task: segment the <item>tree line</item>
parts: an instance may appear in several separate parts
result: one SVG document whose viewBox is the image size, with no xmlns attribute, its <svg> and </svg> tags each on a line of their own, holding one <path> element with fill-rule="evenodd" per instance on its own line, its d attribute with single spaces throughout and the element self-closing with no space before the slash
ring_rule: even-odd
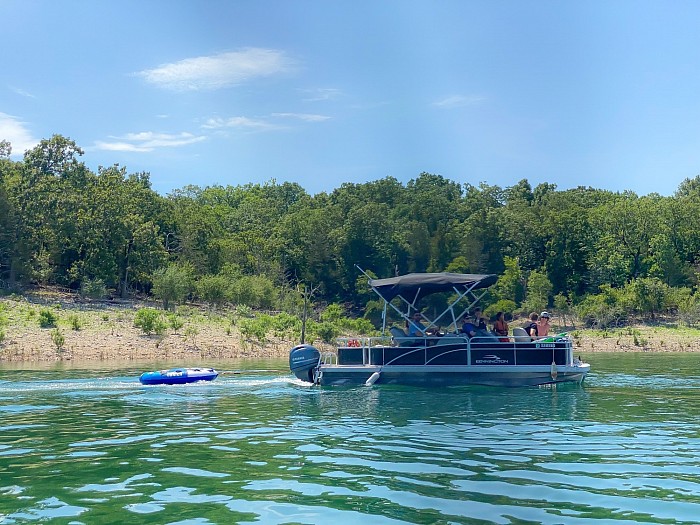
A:
<svg viewBox="0 0 700 525">
<path fill-rule="evenodd" d="M 607 325 L 633 316 L 677 315 L 692 325 L 700 316 L 697 282 L 700 259 L 700 176 L 683 181 L 672 196 L 615 192 L 587 187 L 561 190 L 547 182 L 534 187 L 525 179 L 510 187 L 454 181 L 437 174 L 422 173 L 405 184 L 390 176 L 363 184 L 344 183 L 332 191 L 312 195 L 292 182 L 201 187 L 189 185 L 163 196 L 152 190 L 149 173 L 131 173 L 117 164 L 92 171 L 79 159 L 85 152 L 71 139 L 56 134 L 25 153 L 21 161 L 10 160 L 11 143 L 0 141 L 0 283 L 6 291 L 37 284 L 58 285 L 98 295 L 108 293 L 123 297 L 136 293 L 155 294 L 167 305 L 191 297 L 216 305 L 226 302 L 282 311 L 299 305 L 299 286 L 313 287 L 316 301 L 342 304 L 355 313 L 372 315 L 373 302 L 358 266 L 381 278 L 413 272 L 495 273 L 502 276 L 486 298 L 491 307 L 513 312 L 554 308 L 562 312 L 575 312 L 590 324 Z"/>
</svg>

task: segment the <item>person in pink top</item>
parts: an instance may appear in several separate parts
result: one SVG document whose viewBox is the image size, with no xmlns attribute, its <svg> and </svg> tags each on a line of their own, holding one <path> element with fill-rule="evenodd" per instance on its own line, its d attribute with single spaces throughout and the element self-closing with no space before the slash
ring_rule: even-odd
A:
<svg viewBox="0 0 700 525">
<path fill-rule="evenodd" d="M 545 311 L 540 314 L 539 319 L 537 322 L 537 333 L 538 337 L 544 337 L 548 336 L 551 327 L 550 322 L 550 314 Z"/>
</svg>

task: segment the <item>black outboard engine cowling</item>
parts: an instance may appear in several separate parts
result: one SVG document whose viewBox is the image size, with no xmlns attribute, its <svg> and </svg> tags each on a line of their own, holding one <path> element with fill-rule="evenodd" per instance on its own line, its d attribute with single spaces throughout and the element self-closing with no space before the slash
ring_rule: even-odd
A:
<svg viewBox="0 0 700 525">
<path fill-rule="evenodd" d="M 321 354 L 318 349 L 308 344 L 300 344 L 291 349 L 289 357 L 289 363 L 292 373 L 301 380 L 314 383 L 314 371 L 318 365 Z"/>
</svg>

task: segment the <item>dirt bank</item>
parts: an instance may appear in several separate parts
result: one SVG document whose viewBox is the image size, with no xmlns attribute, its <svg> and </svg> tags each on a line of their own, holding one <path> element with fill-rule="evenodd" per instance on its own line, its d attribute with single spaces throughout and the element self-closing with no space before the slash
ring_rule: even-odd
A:
<svg viewBox="0 0 700 525">
<path fill-rule="evenodd" d="M 145 335 L 141 329 L 134 326 L 134 315 L 141 307 L 154 305 L 136 301 L 112 302 L 85 302 L 72 295 L 53 292 L 43 292 L 21 297 L 0 298 L 0 361 L 21 362 L 45 362 L 67 360 L 85 361 L 176 360 L 185 363 L 200 362 L 204 359 L 285 358 L 296 341 L 271 337 L 262 342 L 243 338 L 236 327 L 235 316 L 230 312 L 212 313 L 203 308 L 190 306 L 180 310 L 177 315 L 183 324 L 176 329 L 169 326 L 162 335 Z M 575 329 L 556 325 L 555 321 L 554 333 L 567 330 L 572 334 L 577 352 L 583 355 L 593 352 L 700 352 L 700 330 L 680 328 L 672 324 L 628 327 L 605 331 Z M 39 327 L 39 318 L 46 309 L 56 316 L 55 326 L 48 328 Z M 64 339 L 58 346 L 56 332 Z M 330 349 L 329 345 L 318 345 L 324 350 Z"/>
</svg>

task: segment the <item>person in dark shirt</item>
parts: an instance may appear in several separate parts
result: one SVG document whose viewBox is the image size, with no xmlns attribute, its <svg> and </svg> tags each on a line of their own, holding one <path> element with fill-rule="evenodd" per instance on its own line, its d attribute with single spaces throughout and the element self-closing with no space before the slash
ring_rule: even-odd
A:
<svg viewBox="0 0 700 525">
<path fill-rule="evenodd" d="M 477 307 L 474 311 L 474 319 L 477 329 L 486 333 L 488 330 L 486 319 L 482 312 L 481 308 Z"/>
<path fill-rule="evenodd" d="M 529 315 L 529 321 L 524 327 L 524 328 L 528 334 L 532 339 L 536 339 L 538 336 L 538 323 L 537 325 L 538 318 L 538 314 L 534 312 Z"/>
</svg>

